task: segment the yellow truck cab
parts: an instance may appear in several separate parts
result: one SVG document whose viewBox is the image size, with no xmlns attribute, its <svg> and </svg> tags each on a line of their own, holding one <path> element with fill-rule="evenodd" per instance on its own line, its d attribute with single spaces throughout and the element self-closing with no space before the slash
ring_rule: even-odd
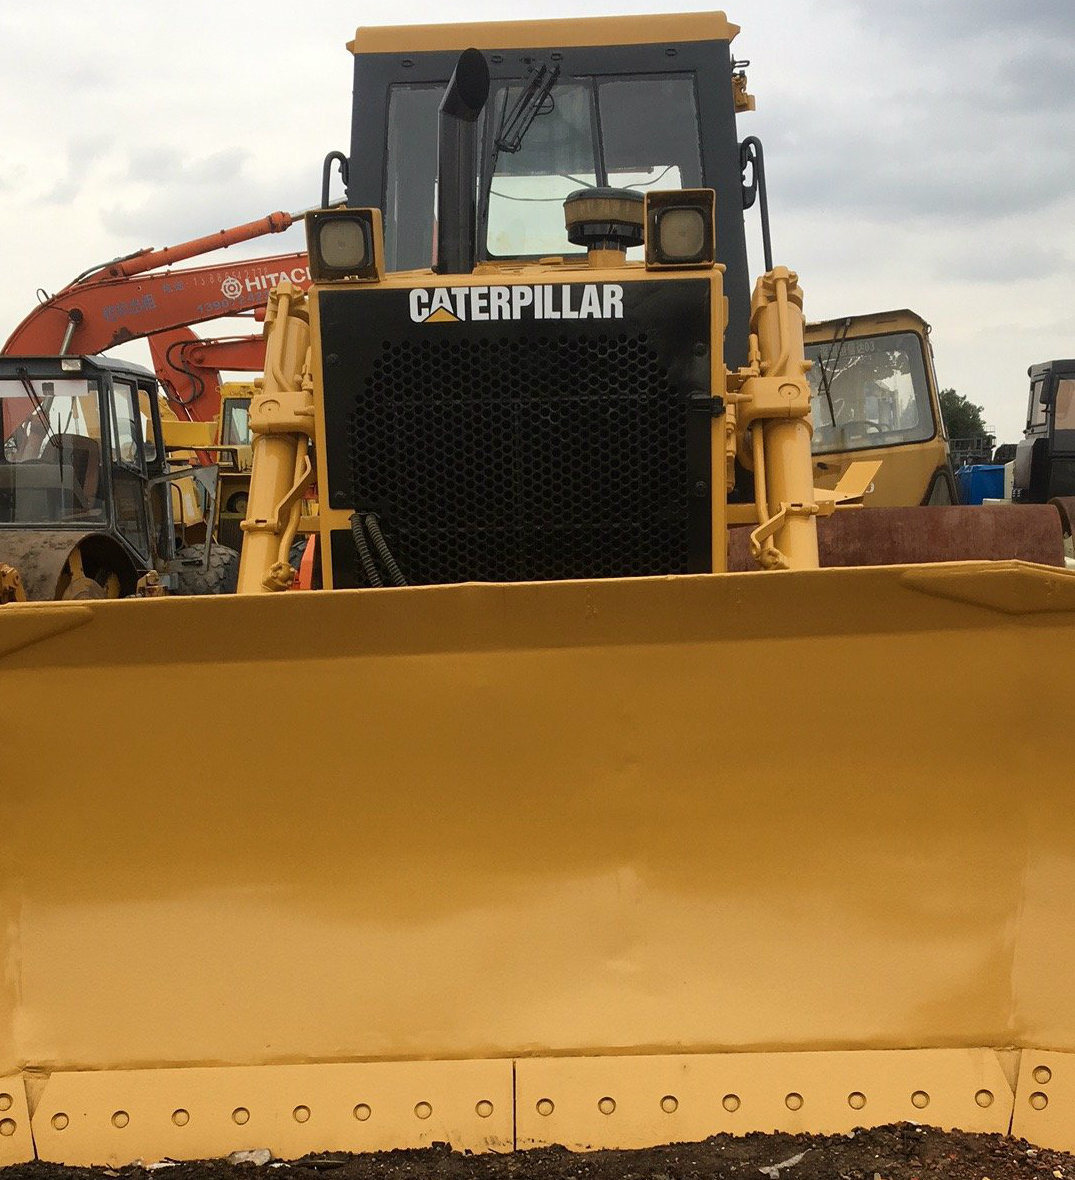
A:
<svg viewBox="0 0 1075 1180">
<path fill-rule="evenodd" d="M 858 459 L 878 459 L 883 462 L 863 500 L 865 506 L 882 507 L 953 504 L 959 501 L 950 462 L 948 442 L 940 410 L 928 323 L 914 312 L 904 309 L 808 323 L 805 336 L 807 358 L 814 363 L 807 376 L 811 386 L 815 485 L 832 490 L 851 463 Z"/>
</svg>

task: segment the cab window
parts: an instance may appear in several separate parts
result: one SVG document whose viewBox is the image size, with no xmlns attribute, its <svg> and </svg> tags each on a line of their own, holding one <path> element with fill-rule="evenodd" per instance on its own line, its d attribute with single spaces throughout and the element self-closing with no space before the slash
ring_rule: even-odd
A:
<svg viewBox="0 0 1075 1180">
<path fill-rule="evenodd" d="M 444 94 L 445 82 L 419 85 L 392 85 L 389 100 L 384 234 L 386 268 L 391 271 L 429 267 L 432 262 L 436 196 L 438 106 Z"/>
<path fill-rule="evenodd" d="M 144 452 L 147 463 L 153 463 L 157 456 L 157 450 L 155 433 L 153 421 L 151 398 L 157 397 L 155 392 L 139 388 L 138 397 L 142 436 L 144 443 Z"/>
<path fill-rule="evenodd" d="M 112 460 L 136 468 L 140 466 L 139 445 L 139 437 L 136 423 L 140 415 L 134 384 L 116 378 L 113 382 L 111 403 L 112 425 Z"/>
<path fill-rule="evenodd" d="M 933 437 L 936 430 L 930 403 L 922 343 L 917 334 L 906 332 L 844 339 L 807 345 L 806 355 L 813 363 L 807 378 L 811 388 L 814 431 L 813 448 L 815 454 L 861 450 L 924 441 Z"/>
<path fill-rule="evenodd" d="M 1062 378 L 1058 383 L 1055 401 L 1054 430 L 1075 430 L 1075 378 Z"/>
<path fill-rule="evenodd" d="M 249 416 L 250 400 L 245 398 L 227 398 L 224 403 L 223 420 L 221 434 L 221 445 L 230 445 L 249 446 L 251 441 L 249 426 Z"/>
<path fill-rule="evenodd" d="M 1045 378 L 1037 378 L 1031 385 L 1030 401 L 1028 413 L 1027 430 L 1040 430 L 1046 426 L 1046 408 L 1041 399 L 1045 388 Z"/>
<path fill-rule="evenodd" d="M 483 142 L 485 188 L 478 201 L 484 213 L 486 253 L 491 257 L 520 257 L 579 252 L 567 239 L 563 210 L 563 199 L 577 189 L 595 186 L 625 187 L 639 191 L 698 187 L 702 184 L 701 137 L 694 74 L 662 74 L 642 77 L 549 75 L 549 85 L 520 141 L 499 148 L 531 78 L 494 80 L 486 107 Z M 437 110 L 444 93 L 444 82 L 392 85 L 389 92 L 384 232 L 387 270 L 429 267 L 434 247 L 437 152 Z"/>
<path fill-rule="evenodd" d="M 643 191 L 698 187 L 702 179 L 699 124 L 693 77 L 686 75 L 664 75 L 639 78 L 585 77 L 555 80 L 514 152 L 497 143 L 524 97 L 526 80 L 495 82 L 487 109 L 491 112 L 485 151 L 492 159 L 492 175 L 487 197 L 486 247 L 491 257 L 519 257 L 578 252 L 579 248 L 568 241 L 563 208 L 564 199 L 576 190 L 600 185 Z"/>
<path fill-rule="evenodd" d="M 598 168 L 593 137 L 592 87 L 588 84 L 560 82 L 549 95 L 546 108 L 535 117 L 516 152 L 498 151 L 488 198 L 487 243 L 490 256 L 499 257 L 553 254 L 579 250 L 567 241 L 562 202 L 572 191 L 598 185 Z M 491 96 L 494 138 L 501 133 L 524 90 L 525 82 L 500 82 Z"/>
<path fill-rule="evenodd" d="M 103 519 L 105 514 L 101 468 L 101 404 L 98 383 L 79 378 L 37 378 L 25 373 L 19 379 L 0 378 L 0 420 L 3 436 L 3 453 L 0 462 L 0 524 L 58 524 Z"/>
</svg>

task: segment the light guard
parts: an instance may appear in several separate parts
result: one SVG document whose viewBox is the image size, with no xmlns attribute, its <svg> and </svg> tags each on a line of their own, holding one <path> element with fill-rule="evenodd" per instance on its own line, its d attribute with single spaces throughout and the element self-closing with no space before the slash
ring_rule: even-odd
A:
<svg viewBox="0 0 1075 1180">
<path fill-rule="evenodd" d="M 677 268 L 708 268 L 715 264 L 715 193 L 711 188 L 646 192 L 645 199 L 646 249 L 645 262 L 648 269 Z"/>
</svg>

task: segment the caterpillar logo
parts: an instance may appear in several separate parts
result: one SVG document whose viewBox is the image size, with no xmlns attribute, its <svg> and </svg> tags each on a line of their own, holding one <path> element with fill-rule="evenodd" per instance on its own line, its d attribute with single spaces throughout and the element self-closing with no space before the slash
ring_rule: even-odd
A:
<svg viewBox="0 0 1075 1180">
<path fill-rule="evenodd" d="M 410 317 L 413 323 L 449 323 L 471 321 L 563 320 L 588 319 L 623 319 L 623 287 L 615 284 L 555 285 L 546 284 L 531 286 L 468 286 L 411 290 L 409 299 Z"/>
</svg>

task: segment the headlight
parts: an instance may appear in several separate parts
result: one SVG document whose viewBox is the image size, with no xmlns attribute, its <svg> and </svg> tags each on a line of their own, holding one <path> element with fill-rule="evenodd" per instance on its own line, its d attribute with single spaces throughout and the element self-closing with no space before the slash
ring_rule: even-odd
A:
<svg viewBox="0 0 1075 1180">
<path fill-rule="evenodd" d="M 706 243 L 705 220 L 701 210 L 694 208 L 672 208 L 659 211 L 656 216 L 657 250 L 661 257 L 668 261 L 694 262 L 699 260 L 704 252 Z"/>
<path fill-rule="evenodd" d="M 375 281 L 383 277 L 383 241 L 380 209 L 331 209 L 306 213 L 306 231 L 311 277 L 315 283 L 348 278 Z"/>
<path fill-rule="evenodd" d="M 318 226 L 318 252 L 326 267 L 350 273 L 358 272 L 366 266 L 370 251 L 367 236 L 368 227 L 365 223 L 349 219 L 336 218 L 327 221 Z"/>
<path fill-rule="evenodd" d="M 646 264 L 648 268 L 713 266 L 715 260 L 715 193 L 710 189 L 651 192 L 646 194 Z"/>
</svg>

